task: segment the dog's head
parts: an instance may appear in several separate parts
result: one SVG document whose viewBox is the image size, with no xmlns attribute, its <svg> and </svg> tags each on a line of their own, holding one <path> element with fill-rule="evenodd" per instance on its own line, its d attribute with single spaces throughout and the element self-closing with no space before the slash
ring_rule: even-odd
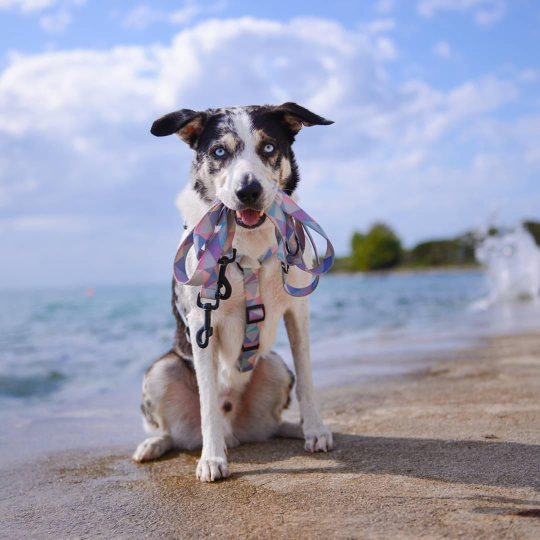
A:
<svg viewBox="0 0 540 540">
<path fill-rule="evenodd" d="M 273 202 L 279 188 L 291 195 L 299 180 L 297 167 L 291 147 L 297 134 L 303 126 L 328 125 L 333 123 L 294 103 L 286 103 L 279 106 L 254 106 L 211 109 L 201 112 L 184 109 L 165 115 L 154 122 L 150 133 L 156 136 L 166 136 L 175 133 L 195 151 L 191 175 L 192 186 L 209 206 L 217 196 L 228 208 L 237 211 L 237 223 L 244 228 L 252 229 L 261 225 L 265 218 L 264 212 Z"/>
</svg>

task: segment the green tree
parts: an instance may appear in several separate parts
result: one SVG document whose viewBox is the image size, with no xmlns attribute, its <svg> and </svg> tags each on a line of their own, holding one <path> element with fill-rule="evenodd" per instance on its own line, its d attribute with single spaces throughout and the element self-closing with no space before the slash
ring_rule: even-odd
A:
<svg viewBox="0 0 540 540">
<path fill-rule="evenodd" d="M 393 268 L 400 262 L 402 250 L 400 240 L 389 226 L 379 223 L 372 226 L 368 233 L 364 235 L 357 232 L 354 233 L 352 239 L 352 249 L 351 266 L 353 270 L 359 271 L 380 270 Z"/>
<path fill-rule="evenodd" d="M 418 243 L 410 252 L 406 252 L 405 261 L 408 266 L 417 267 L 453 266 L 468 265 L 476 265 L 475 253 L 476 241 L 472 233 L 467 233 L 456 238 L 447 240 L 435 240 Z"/>
<path fill-rule="evenodd" d="M 540 222 L 525 221 L 523 224 L 525 228 L 529 231 L 534 238 L 536 242 L 537 245 L 540 246 Z"/>
</svg>

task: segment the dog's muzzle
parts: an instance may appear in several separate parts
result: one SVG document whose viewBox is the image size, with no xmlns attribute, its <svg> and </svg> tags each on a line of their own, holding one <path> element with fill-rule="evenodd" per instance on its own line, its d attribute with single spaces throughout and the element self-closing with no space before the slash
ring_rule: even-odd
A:
<svg viewBox="0 0 540 540">
<path fill-rule="evenodd" d="M 265 218 L 264 210 L 261 209 L 261 202 L 263 191 L 261 183 L 258 180 L 254 179 L 242 185 L 240 189 L 236 191 L 236 196 L 240 203 L 246 207 L 241 210 L 236 210 L 236 222 L 239 226 L 250 229 L 256 228 L 264 222 Z"/>
</svg>

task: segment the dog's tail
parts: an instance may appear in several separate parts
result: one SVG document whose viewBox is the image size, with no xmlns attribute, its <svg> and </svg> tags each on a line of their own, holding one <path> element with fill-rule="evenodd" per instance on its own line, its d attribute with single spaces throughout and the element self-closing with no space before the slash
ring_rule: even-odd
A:
<svg viewBox="0 0 540 540">
<path fill-rule="evenodd" d="M 302 428 L 301 424 L 284 421 L 280 425 L 278 429 L 277 436 L 283 438 L 297 438 L 301 439 L 304 437 Z"/>
</svg>

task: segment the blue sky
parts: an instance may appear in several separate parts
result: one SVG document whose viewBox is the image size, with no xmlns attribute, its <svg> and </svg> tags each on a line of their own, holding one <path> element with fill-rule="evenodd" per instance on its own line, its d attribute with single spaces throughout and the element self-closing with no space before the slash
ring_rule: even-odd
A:
<svg viewBox="0 0 540 540">
<path fill-rule="evenodd" d="M 534 0 L 394 0 L 311 2 L 183 1 L 0 0 L 0 269 L 4 288 L 168 281 L 182 222 L 173 202 L 177 193 L 185 186 L 191 153 L 177 138 L 155 139 L 148 132 L 153 119 L 175 109 L 295 101 L 337 122 L 332 126 L 303 129 L 295 144 L 302 175 L 300 204 L 323 224 L 340 253 L 346 253 L 352 231 L 382 220 L 394 227 L 407 246 L 424 239 L 454 235 L 496 219 L 510 224 L 525 218 L 540 220 L 540 4 Z"/>
</svg>

